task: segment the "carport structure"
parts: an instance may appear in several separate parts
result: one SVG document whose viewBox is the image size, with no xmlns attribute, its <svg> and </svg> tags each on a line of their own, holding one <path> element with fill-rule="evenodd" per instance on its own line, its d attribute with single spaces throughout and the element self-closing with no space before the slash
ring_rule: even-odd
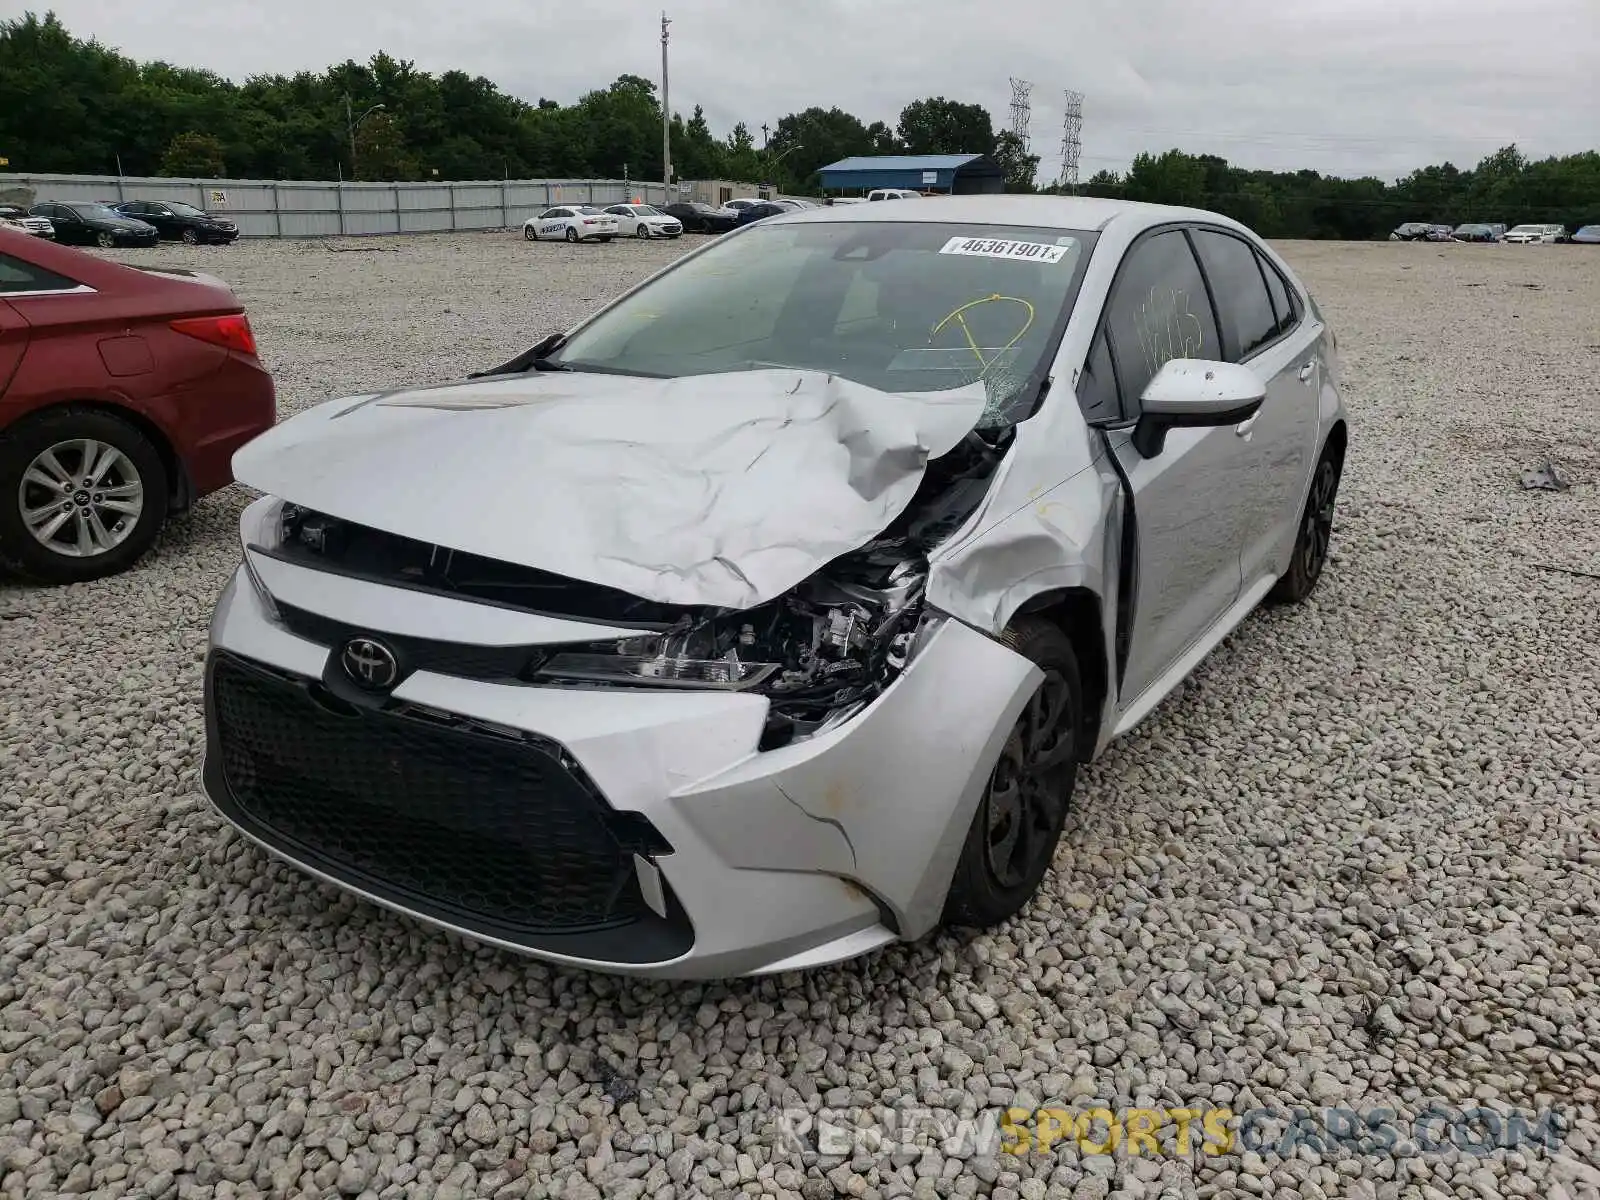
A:
<svg viewBox="0 0 1600 1200">
<path fill-rule="evenodd" d="M 939 155 L 860 156 L 844 159 L 820 168 L 821 181 L 824 192 L 866 192 L 876 188 L 902 188 L 926 193 L 951 194 L 1001 193 L 1004 189 L 1004 170 L 994 158 L 980 154 L 943 154 Z"/>
</svg>

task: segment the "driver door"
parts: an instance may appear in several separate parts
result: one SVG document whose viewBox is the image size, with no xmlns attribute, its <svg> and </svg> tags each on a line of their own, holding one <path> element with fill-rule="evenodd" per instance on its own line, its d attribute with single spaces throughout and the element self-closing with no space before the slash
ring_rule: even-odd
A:
<svg viewBox="0 0 1600 1200">
<path fill-rule="evenodd" d="M 1171 429 L 1159 454 L 1147 460 L 1132 444 L 1131 422 L 1137 419 L 1142 392 L 1163 364 L 1173 358 L 1222 359 L 1223 349 L 1208 292 L 1185 229 L 1168 227 L 1145 236 L 1130 249 L 1119 270 L 1089 370 L 1098 356 L 1115 374 L 1123 419 L 1111 437 L 1112 448 L 1132 494 L 1137 551 L 1134 605 L 1120 693 L 1124 710 L 1150 689 L 1227 613 L 1242 592 L 1239 554 L 1242 486 L 1240 440 L 1233 427 Z"/>
</svg>

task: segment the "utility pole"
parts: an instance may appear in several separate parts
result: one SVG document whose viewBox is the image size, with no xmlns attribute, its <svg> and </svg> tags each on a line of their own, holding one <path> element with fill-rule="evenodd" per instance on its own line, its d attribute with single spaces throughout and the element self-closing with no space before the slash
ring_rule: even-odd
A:
<svg viewBox="0 0 1600 1200">
<path fill-rule="evenodd" d="M 671 115 L 668 85 L 668 50 L 670 21 L 663 10 L 661 19 L 662 71 L 662 119 L 664 203 L 671 203 L 672 175 L 670 140 L 670 127 Z"/>
<path fill-rule="evenodd" d="M 347 92 L 344 96 L 347 120 L 347 128 L 350 144 L 350 150 L 352 158 L 352 175 L 353 179 L 358 177 L 355 126 L 352 114 L 351 96 Z"/>
</svg>

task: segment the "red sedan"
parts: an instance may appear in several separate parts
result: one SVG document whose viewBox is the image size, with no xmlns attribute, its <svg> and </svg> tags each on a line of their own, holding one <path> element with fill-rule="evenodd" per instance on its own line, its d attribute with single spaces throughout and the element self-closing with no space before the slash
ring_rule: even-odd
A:
<svg viewBox="0 0 1600 1200">
<path fill-rule="evenodd" d="M 275 422 L 275 393 L 241 303 L 227 286 L 211 276 L 172 269 L 126 266 L 0 228 L 0 564 L 40 581 L 73 583 L 123 571 L 151 546 L 166 516 L 231 483 L 231 458 L 235 450 Z"/>
</svg>

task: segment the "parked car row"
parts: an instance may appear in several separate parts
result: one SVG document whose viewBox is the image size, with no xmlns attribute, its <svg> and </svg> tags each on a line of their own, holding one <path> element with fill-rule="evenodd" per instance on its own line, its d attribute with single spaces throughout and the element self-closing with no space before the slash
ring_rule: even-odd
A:
<svg viewBox="0 0 1600 1200">
<path fill-rule="evenodd" d="M 676 238 L 686 232 L 719 234 L 774 215 L 816 207 L 808 202 L 791 199 L 734 198 L 721 207 L 695 202 L 683 202 L 662 206 L 640 203 L 620 203 L 602 207 L 590 204 L 555 205 L 522 223 L 523 236 L 527 241 L 551 240 L 608 242 L 618 237 L 639 239 Z"/>
<path fill-rule="evenodd" d="M 1502 242 L 1514 244 L 1539 243 L 1600 242 L 1600 226 L 1588 225 L 1569 235 L 1565 227 L 1558 224 L 1523 224 L 1508 228 L 1505 224 L 1483 223 L 1466 223 L 1454 227 L 1421 222 L 1405 222 L 1390 234 L 1390 240 L 1446 242 Z"/>
<path fill-rule="evenodd" d="M 148 201 L 132 200 L 114 203 L 49 201 L 37 203 L 25 212 L 10 205 L 0 210 L 0 216 L 25 224 L 28 232 L 71 245 L 97 245 L 104 248 L 153 246 L 162 239 L 194 244 L 229 244 L 239 236 L 237 225 L 227 218 L 179 201 Z"/>
</svg>

